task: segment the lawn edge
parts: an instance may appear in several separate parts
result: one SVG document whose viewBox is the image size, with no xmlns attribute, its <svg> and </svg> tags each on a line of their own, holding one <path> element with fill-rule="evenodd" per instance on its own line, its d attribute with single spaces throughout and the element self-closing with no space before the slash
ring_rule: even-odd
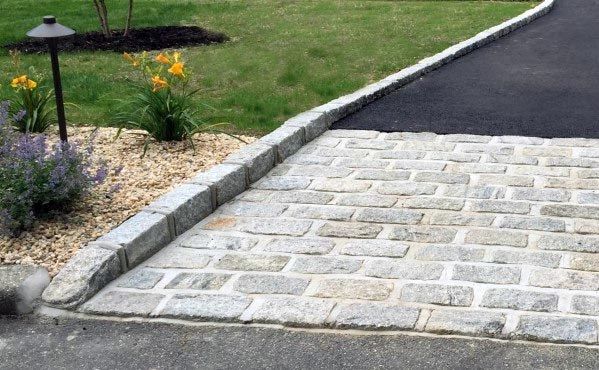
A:
<svg viewBox="0 0 599 370">
<path fill-rule="evenodd" d="M 550 12 L 556 0 L 544 0 L 541 4 L 509 20 L 483 31 L 472 37 L 370 85 L 302 113 L 284 122 L 282 126 L 253 143 L 228 156 L 223 163 L 197 175 L 194 179 L 178 186 L 105 235 L 81 249 L 62 269 L 42 294 L 43 304 L 50 306 L 71 309 L 75 309 L 94 295 L 110 282 L 140 264 L 211 213 L 217 208 L 242 193 L 254 182 L 260 179 L 279 163 L 295 153 L 304 145 L 328 130 L 333 123 L 379 98 L 392 92 L 426 74 L 470 52 L 494 41 Z"/>
</svg>

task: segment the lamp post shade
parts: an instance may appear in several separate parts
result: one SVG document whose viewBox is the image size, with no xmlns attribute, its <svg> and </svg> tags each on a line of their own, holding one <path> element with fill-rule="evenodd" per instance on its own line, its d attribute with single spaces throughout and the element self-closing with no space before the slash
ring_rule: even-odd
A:
<svg viewBox="0 0 599 370">
<path fill-rule="evenodd" d="M 75 34 L 75 31 L 56 22 L 56 18 L 53 16 L 44 16 L 43 19 L 43 23 L 35 28 L 27 32 L 27 36 L 34 38 L 41 38 L 45 39 L 50 38 L 57 38 L 69 36 Z"/>
</svg>

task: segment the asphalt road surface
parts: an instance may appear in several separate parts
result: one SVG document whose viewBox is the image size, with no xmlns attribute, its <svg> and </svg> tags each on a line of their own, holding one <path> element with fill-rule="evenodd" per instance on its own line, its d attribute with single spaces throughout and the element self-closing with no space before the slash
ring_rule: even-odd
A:
<svg viewBox="0 0 599 370">
<path fill-rule="evenodd" d="M 423 132 L 428 131 L 443 134 L 516 135 L 546 137 L 576 137 L 599 138 L 599 0 L 557 0 L 554 9 L 549 13 L 526 26 L 486 46 L 458 59 L 378 100 L 333 125 L 334 129 L 364 129 L 388 132 L 401 131 Z"/>
<path fill-rule="evenodd" d="M 597 369 L 599 365 L 599 350 L 587 347 L 455 338 L 406 335 L 356 335 L 284 330 L 266 328 L 244 327 L 187 326 L 158 323 L 139 323 L 36 317 L 29 316 L 24 318 L 0 318 L 0 369 L 147 369 L 169 369 L 190 368 L 213 369 L 408 369 L 424 368 L 431 369 Z"/>
</svg>

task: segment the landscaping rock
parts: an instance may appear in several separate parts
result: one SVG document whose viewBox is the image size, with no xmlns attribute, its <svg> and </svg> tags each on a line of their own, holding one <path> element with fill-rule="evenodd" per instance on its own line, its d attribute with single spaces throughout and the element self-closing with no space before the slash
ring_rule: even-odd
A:
<svg viewBox="0 0 599 370">
<path fill-rule="evenodd" d="M 50 278 L 47 271 L 43 268 L 35 266 L 17 265 L 12 266 L 0 266 L 0 315 L 11 315 L 31 313 L 34 307 L 44 290 L 50 282 Z"/>
</svg>

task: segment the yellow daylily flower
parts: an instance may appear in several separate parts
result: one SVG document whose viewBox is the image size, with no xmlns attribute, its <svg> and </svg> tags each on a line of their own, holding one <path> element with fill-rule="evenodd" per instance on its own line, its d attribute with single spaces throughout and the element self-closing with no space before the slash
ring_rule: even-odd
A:
<svg viewBox="0 0 599 370">
<path fill-rule="evenodd" d="M 163 88 L 167 87 L 168 86 L 168 82 L 160 77 L 161 76 L 157 75 L 152 77 L 153 88 L 153 92 L 156 92 Z"/>
<path fill-rule="evenodd" d="M 22 76 L 15 77 L 11 82 L 11 86 L 14 88 L 18 88 L 24 86 L 27 82 L 27 75 L 20 75 Z"/>
<path fill-rule="evenodd" d="M 123 58 L 131 63 L 134 67 L 138 67 L 140 64 L 139 60 L 135 57 L 132 55 L 126 52 L 123 54 Z"/>
<path fill-rule="evenodd" d="M 30 90 L 34 90 L 37 86 L 37 83 L 35 81 L 28 79 L 26 84 L 26 88 Z"/>
<path fill-rule="evenodd" d="M 174 63 L 168 70 L 168 72 L 176 76 L 181 77 L 185 77 L 184 72 L 184 63 L 180 62 L 176 62 L 178 63 Z"/>
<path fill-rule="evenodd" d="M 181 53 L 179 52 L 174 52 L 173 55 L 174 62 L 177 63 L 180 61 Z"/>
<path fill-rule="evenodd" d="M 34 90 L 37 86 L 37 82 L 28 78 L 27 75 L 20 75 L 22 76 L 15 77 L 11 82 L 11 86 L 16 89 L 25 89 Z"/>
<path fill-rule="evenodd" d="M 171 62 L 169 58 L 168 59 L 168 54 L 165 54 L 161 53 L 157 55 L 155 59 L 158 62 L 164 64 L 171 64 Z"/>
</svg>

